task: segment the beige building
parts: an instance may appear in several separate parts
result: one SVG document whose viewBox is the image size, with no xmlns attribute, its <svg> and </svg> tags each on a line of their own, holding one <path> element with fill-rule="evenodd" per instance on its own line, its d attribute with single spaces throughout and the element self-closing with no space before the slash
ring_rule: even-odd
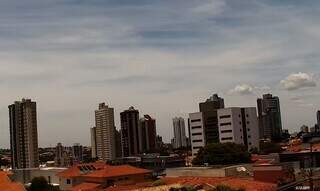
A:
<svg viewBox="0 0 320 191">
<path fill-rule="evenodd" d="M 232 108 L 218 109 L 219 135 L 220 143 L 233 142 L 237 144 L 242 144 L 247 146 L 248 150 L 256 148 L 259 149 L 259 126 L 256 108 L 254 107 L 238 108 L 240 107 L 230 107 Z"/>
<path fill-rule="evenodd" d="M 100 103 L 99 105 L 99 109 L 95 111 L 95 119 L 96 127 L 92 128 L 91 130 L 92 154 L 93 158 L 95 156 L 104 161 L 111 160 L 116 158 L 116 149 L 115 134 L 116 130 L 114 122 L 114 109 L 109 107 L 104 103 Z"/>
<path fill-rule="evenodd" d="M 12 168 L 15 169 L 31 168 L 35 168 L 39 167 L 38 145 L 37 122 L 37 117 L 36 102 L 32 102 L 31 99 L 22 99 L 22 101 L 17 101 L 13 104 L 8 106 L 9 110 L 10 139 L 11 146 L 12 164 Z"/>
</svg>

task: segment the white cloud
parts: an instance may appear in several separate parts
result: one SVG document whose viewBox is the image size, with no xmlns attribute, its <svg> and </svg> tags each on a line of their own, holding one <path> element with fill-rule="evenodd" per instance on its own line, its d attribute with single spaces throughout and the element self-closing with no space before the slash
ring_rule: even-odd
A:
<svg viewBox="0 0 320 191">
<path fill-rule="evenodd" d="M 281 80 L 280 84 L 287 90 L 295 90 L 306 87 L 315 87 L 316 85 L 316 83 L 314 79 L 312 74 L 310 74 L 299 72 L 300 73 L 295 73 L 291 74 L 288 76 L 283 80 Z"/>
<path fill-rule="evenodd" d="M 251 85 L 247 84 L 241 84 L 236 86 L 232 89 L 228 91 L 230 92 L 227 92 L 232 95 L 234 94 L 247 95 L 251 94 L 253 93 L 253 89 L 254 89 Z"/>
</svg>

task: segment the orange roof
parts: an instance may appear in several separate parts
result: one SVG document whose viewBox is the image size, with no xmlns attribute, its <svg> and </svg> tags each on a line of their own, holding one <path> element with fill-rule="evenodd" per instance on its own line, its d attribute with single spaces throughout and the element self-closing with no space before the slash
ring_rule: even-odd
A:
<svg viewBox="0 0 320 191">
<path fill-rule="evenodd" d="M 240 178 L 228 177 L 219 178 L 207 177 L 166 177 L 162 179 L 168 184 L 172 184 L 191 185 L 199 185 L 199 184 L 203 185 L 208 184 L 214 186 L 222 184 L 225 185 L 235 188 L 245 188 L 246 191 L 271 191 L 276 190 L 276 185 L 274 184 L 267 183 Z"/>
<path fill-rule="evenodd" d="M 81 164 L 75 165 L 69 168 L 68 169 L 58 173 L 57 176 L 62 177 L 66 177 L 66 178 L 70 177 L 74 177 L 81 176 L 82 174 L 82 173 L 79 168 L 83 166 L 92 166 L 97 170 L 103 169 L 106 165 L 107 166 L 104 162 L 98 161 L 99 162 L 91 163 Z"/>
<path fill-rule="evenodd" d="M 24 186 L 22 184 L 13 182 L 9 179 L 8 174 L 7 172 L 0 171 L 0 190 L 3 191 L 25 191 Z"/>
<path fill-rule="evenodd" d="M 90 183 L 83 183 L 81 184 L 80 184 L 72 188 L 72 191 L 91 191 L 95 189 L 100 186 L 100 184 Z"/>
<path fill-rule="evenodd" d="M 91 173 L 82 176 L 88 177 L 103 178 L 112 177 L 116 177 L 130 175 L 140 174 L 144 174 L 151 173 L 152 171 L 140 168 L 135 167 L 128 165 L 122 165 L 118 166 L 107 166 L 103 169 L 101 170 L 95 171 Z"/>
</svg>

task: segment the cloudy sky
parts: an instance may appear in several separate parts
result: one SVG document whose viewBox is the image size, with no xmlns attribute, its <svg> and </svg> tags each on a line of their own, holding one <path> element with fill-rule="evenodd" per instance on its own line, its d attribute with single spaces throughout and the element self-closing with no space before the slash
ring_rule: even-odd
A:
<svg viewBox="0 0 320 191">
<path fill-rule="evenodd" d="M 89 128 L 94 125 L 94 112 L 99 102 L 106 102 L 116 110 L 116 125 L 119 129 L 119 113 L 133 104 L 143 114 L 148 113 L 157 119 L 157 131 L 163 136 L 165 141 L 169 141 L 172 135 L 171 119 L 175 116 L 187 116 L 187 113 L 198 111 L 198 103 L 216 92 L 225 99 L 226 106 L 256 106 L 256 98 L 267 91 L 280 97 L 284 128 L 295 131 L 303 124 L 311 125 L 315 123 L 315 111 L 320 108 L 320 90 L 319 86 L 320 72 L 320 1 L 312 0 L 153 0 L 0 0 L 0 88 L 1 92 L 0 107 L 0 147 L 9 147 L 8 105 L 24 97 L 31 98 L 38 103 L 38 129 L 40 146 L 53 146 L 58 142 L 68 145 L 78 142 L 86 145 L 90 143 Z"/>
</svg>

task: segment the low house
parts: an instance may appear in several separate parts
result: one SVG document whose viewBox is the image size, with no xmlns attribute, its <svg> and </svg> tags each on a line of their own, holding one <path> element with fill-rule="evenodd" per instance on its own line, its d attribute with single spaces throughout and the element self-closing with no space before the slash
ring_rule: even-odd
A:
<svg viewBox="0 0 320 191">
<path fill-rule="evenodd" d="M 24 186 L 20 183 L 13 182 L 9 179 L 9 175 L 12 175 L 7 172 L 1 171 L 0 172 L 0 190 L 3 191 L 25 191 L 25 190 Z"/>
<path fill-rule="evenodd" d="M 111 186 L 122 185 L 128 185 L 147 181 L 152 175 L 152 171 L 127 165 L 123 165 L 115 166 L 108 165 L 102 162 L 95 162 L 97 163 L 79 164 L 74 166 L 64 171 L 57 174 L 60 178 L 60 189 L 64 191 L 74 190 L 85 190 L 82 188 L 106 188 Z"/>
</svg>

